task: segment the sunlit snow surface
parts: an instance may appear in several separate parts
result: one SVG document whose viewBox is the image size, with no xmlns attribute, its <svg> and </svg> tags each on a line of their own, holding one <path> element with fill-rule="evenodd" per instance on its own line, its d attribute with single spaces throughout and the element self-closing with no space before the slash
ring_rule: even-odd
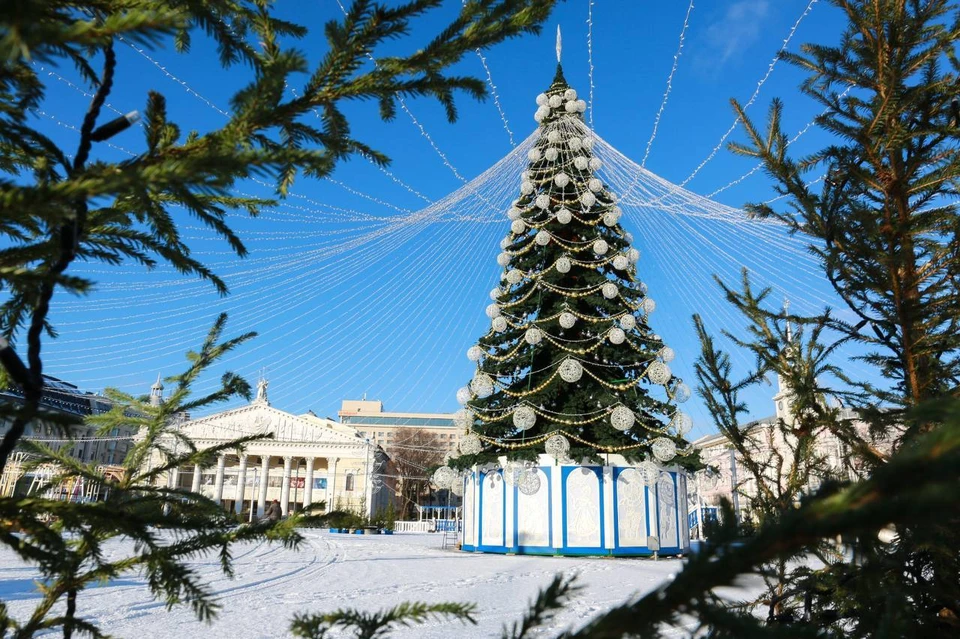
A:
<svg viewBox="0 0 960 639">
<path fill-rule="evenodd" d="M 232 639 L 287 636 L 290 622 L 295 612 L 329 612 L 344 606 L 373 611 L 406 601 L 457 601 L 478 603 L 477 625 L 460 627 L 447 621 L 431 621 L 421 626 L 399 629 L 390 636 L 432 638 L 499 636 L 503 625 L 518 619 L 538 590 L 548 584 L 557 572 L 578 573 L 583 590 L 549 626 L 553 630 L 580 625 L 600 611 L 622 602 L 632 594 L 649 591 L 681 568 L 680 560 L 616 559 L 488 555 L 442 550 L 440 534 L 408 534 L 389 536 L 344 535 L 318 531 L 306 531 L 306 543 L 296 552 L 277 545 L 251 544 L 235 548 L 236 577 L 231 581 L 221 574 L 215 555 L 193 563 L 217 593 L 223 610 L 210 627 L 199 623 L 186 605 L 167 611 L 164 604 L 153 600 L 137 574 L 85 591 L 78 596 L 78 612 L 113 636 L 139 639 L 206 636 L 228 637 Z M 6 547 L 0 551 L 0 596 L 16 619 L 28 617 L 38 599 L 33 580 L 37 572 L 20 563 Z M 687 636 L 690 628 L 676 628 L 676 636 Z M 732 591 L 728 595 L 743 596 L 743 591 Z"/>
</svg>

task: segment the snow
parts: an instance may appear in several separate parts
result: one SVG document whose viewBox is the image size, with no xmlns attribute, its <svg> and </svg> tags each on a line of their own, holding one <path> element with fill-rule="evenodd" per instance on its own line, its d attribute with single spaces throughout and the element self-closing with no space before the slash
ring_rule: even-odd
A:
<svg viewBox="0 0 960 639">
<path fill-rule="evenodd" d="M 222 609 L 210 628 L 197 621 L 187 606 L 178 606 L 168 612 L 164 604 L 154 600 L 137 574 L 79 593 L 78 612 L 114 636 L 142 639 L 212 635 L 234 639 L 285 636 L 294 613 L 328 612 L 345 606 L 372 612 L 405 601 L 457 601 L 478 603 L 477 624 L 458 627 L 443 619 L 395 631 L 393 636 L 415 636 L 421 639 L 448 637 L 452 631 L 462 638 L 498 636 L 503 626 L 520 618 L 528 603 L 558 572 L 577 573 L 582 590 L 550 626 L 555 629 L 579 625 L 602 610 L 623 602 L 632 594 L 647 592 L 681 569 L 681 559 L 620 559 L 473 554 L 442 548 L 440 534 L 355 535 L 333 534 L 326 531 L 306 530 L 306 540 L 299 550 L 288 550 L 277 544 L 251 544 L 235 547 L 235 578 L 231 580 L 221 574 L 216 556 L 197 560 L 192 564 L 217 593 Z M 7 548 L 0 551 L 0 595 L 14 618 L 25 619 L 36 603 L 35 570 L 22 564 Z M 117 544 L 112 552 L 124 550 Z"/>
</svg>

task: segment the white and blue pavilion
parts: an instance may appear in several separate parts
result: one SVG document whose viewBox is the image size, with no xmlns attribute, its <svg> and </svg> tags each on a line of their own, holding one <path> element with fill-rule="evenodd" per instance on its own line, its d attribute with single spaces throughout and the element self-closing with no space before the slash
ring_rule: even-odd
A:
<svg viewBox="0 0 960 639">
<path fill-rule="evenodd" d="M 552 458 L 542 454 L 536 471 L 540 480 L 539 490 L 528 495 L 504 481 L 502 469 L 474 469 L 464 477 L 462 551 L 530 554 L 619 556 L 678 555 L 689 552 L 689 533 L 686 525 L 687 509 L 686 474 L 680 467 L 663 467 L 655 482 L 647 483 L 639 469 L 626 463 L 606 465 L 555 464 Z"/>
</svg>

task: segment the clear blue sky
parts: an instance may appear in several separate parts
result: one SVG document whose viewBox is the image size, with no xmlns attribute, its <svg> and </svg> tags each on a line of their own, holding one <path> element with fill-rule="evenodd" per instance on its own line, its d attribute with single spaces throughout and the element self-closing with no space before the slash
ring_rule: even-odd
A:
<svg viewBox="0 0 960 639">
<path fill-rule="evenodd" d="M 262 335 L 229 362 L 229 367 L 252 379 L 266 366 L 272 402 L 284 410 L 334 415 L 342 398 L 380 398 L 393 410 L 447 411 L 457 408 L 453 392 L 469 378 L 471 366 L 463 354 L 489 326 L 482 312 L 500 272 L 493 259 L 508 223 L 496 229 L 434 225 L 408 237 L 399 233 L 344 249 L 343 244 L 379 228 L 322 214 L 307 200 L 295 198 L 264 220 L 236 222 L 252 252 L 247 262 L 230 258 L 224 245 L 207 241 L 192 219 L 181 218 L 200 255 L 225 275 L 234 293 L 221 301 L 211 288 L 161 269 L 82 267 L 102 284 L 86 301 L 59 297 L 53 318 L 63 335 L 45 348 L 47 371 L 92 391 L 114 385 L 130 392 L 146 392 L 158 373 L 168 375 L 180 370 L 183 351 L 199 343 L 218 310 L 230 311 L 232 331 L 257 330 Z M 681 182 L 707 156 L 733 121 L 729 98 L 748 99 L 809 0 L 698 0 L 647 167 L 671 182 Z M 594 124 L 598 133 L 637 163 L 643 156 L 673 61 L 688 2 L 596 1 L 593 8 Z M 203 101 L 135 51 L 121 44 L 117 87 L 108 102 L 121 111 L 143 108 L 147 89 L 166 95 L 172 118 L 184 129 L 207 130 L 225 120 L 209 103 L 227 111 L 229 95 L 244 83 L 244 68 L 221 70 L 210 48 L 199 37 L 190 55 L 178 55 L 168 49 L 148 54 L 208 102 Z M 514 40 L 485 54 L 501 104 L 517 143 L 534 130 L 534 99 L 553 79 L 555 26 L 562 26 L 566 79 L 588 100 L 587 1 L 571 0 L 560 5 L 541 36 Z M 676 371 L 693 384 L 692 363 L 696 356 L 689 314 L 700 311 L 715 327 L 738 329 L 711 281 L 692 273 L 682 302 L 655 273 L 685 274 L 685 245 L 679 243 L 660 246 L 661 261 L 654 270 L 641 260 L 640 271 L 660 301 L 653 322 L 679 353 Z M 463 185 L 402 111 L 394 122 L 380 123 L 373 103 L 348 108 L 356 136 L 390 155 L 392 174 L 433 201 Z M 478 103 L 459 99 L 460 122 L 448 125 L 437 105 L 427 100 L 409 100 L 410 109 L 459 173 L 471 180 L 512 149 L 493 99 Z M 335 183 L 300 180 L 293 192 L 325 205 L 390 218 L 424 206 L 424 202 L 360 159 L 341 165 L 333 178 L 366 199 Z M 799 131 L 820 109 L 796 90 L 803 74 L 780 62 L 750 112 L 762 120 L 771 98 L 786 100 L 785 131 Z M 49 99 L 39 120 L 47 133 L 74 149 L 77 134 L 56 122 L 79 127 L 87 98 L 50 76 Z M 315 61 L 325 51 L 322 23 L 341 15 L 334 0 L 285 0 L 278 3 L 281 14 L 312 29 L 300 46 Z M 795 51 L 803 41 L 835 42 L 843 25 L 838 12 L 822 0 L 802 22 L 788 49 Z M 754 164 L 722 150 L 687 187 L 706 195 L 748 171 Z M 759 172 L 716 198 L 731 207 L 770 197 L 769 181 Z M 408 51 L 437 30 L 460 3 L 454 1 L 383 52 Z M 753 416 L 771 415 L 773 388 L 760 388 L 750 397 Z M 135 128 L 111 141 L 135 153 L 144 147 L 141 133 Z M 789 274 L 791 265 L 772 247 L 757 256 Z M 814 130 L 797 142 L 797 151 L 809 150 L 825 140 Z M 477 56 L 468 56 L 457 71 L 485 76 Z M 703 410 L 695 408 L 696 436 L 713 430 Z M 124 158 L 123 152 L 100 145 L 101 158 Z M 71 68 L 56 70 L 76 83 Z M 250 193 L 268 190 L 249 184 Z M 723 256 L 705 254 L 706 262 Z"/>
</svg>

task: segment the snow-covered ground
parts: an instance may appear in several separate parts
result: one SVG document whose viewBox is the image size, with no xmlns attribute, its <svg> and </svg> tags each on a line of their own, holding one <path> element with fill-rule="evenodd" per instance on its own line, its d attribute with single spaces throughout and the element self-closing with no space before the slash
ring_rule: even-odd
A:
<svg viewBox="0 0 960 639">
<path fill-rule="evenodd" d="M 375 611 L 405 601 L 462 601 L 478 603 L 477 626 L 453 627 L 448 620 L 400 630 L 394 635 L 431 638 L 499 636 L 502 626 L 519 618 L 531 598 L 559 572 L 577 573 L 583 590 L 551 626 L 557 628 L 578 625 L 599 611 L 624 601 L 630 594 L 647 592 L 682 567 L 679 560 L 548 557 L 471 554 L 441 549 L 440 534 L 408 534 L 389 536 L 343 535 L 320 531 L 305 531 L 306 543 L 296 552 L 269 543 L 236 547 L 236 576 L 232 581 L 222 576 L 215 556 L 195 563 L 218 593 L 222 611 L 210 628 L 197 621 L 185 605 L 166 611 L 164 604 L 153 600 L 137 574 L 79 594 L 78 612 L 115 636 L 139 639 L 206 636 L 245 638 L 285 636 L 294 612 L 329 612 L 343 606 Z M 6 549 L 0 552 L 0 596 L 17 619 L 26 617 L 36 601 L 33 569 L 23 565 Z"/>
</svg>

